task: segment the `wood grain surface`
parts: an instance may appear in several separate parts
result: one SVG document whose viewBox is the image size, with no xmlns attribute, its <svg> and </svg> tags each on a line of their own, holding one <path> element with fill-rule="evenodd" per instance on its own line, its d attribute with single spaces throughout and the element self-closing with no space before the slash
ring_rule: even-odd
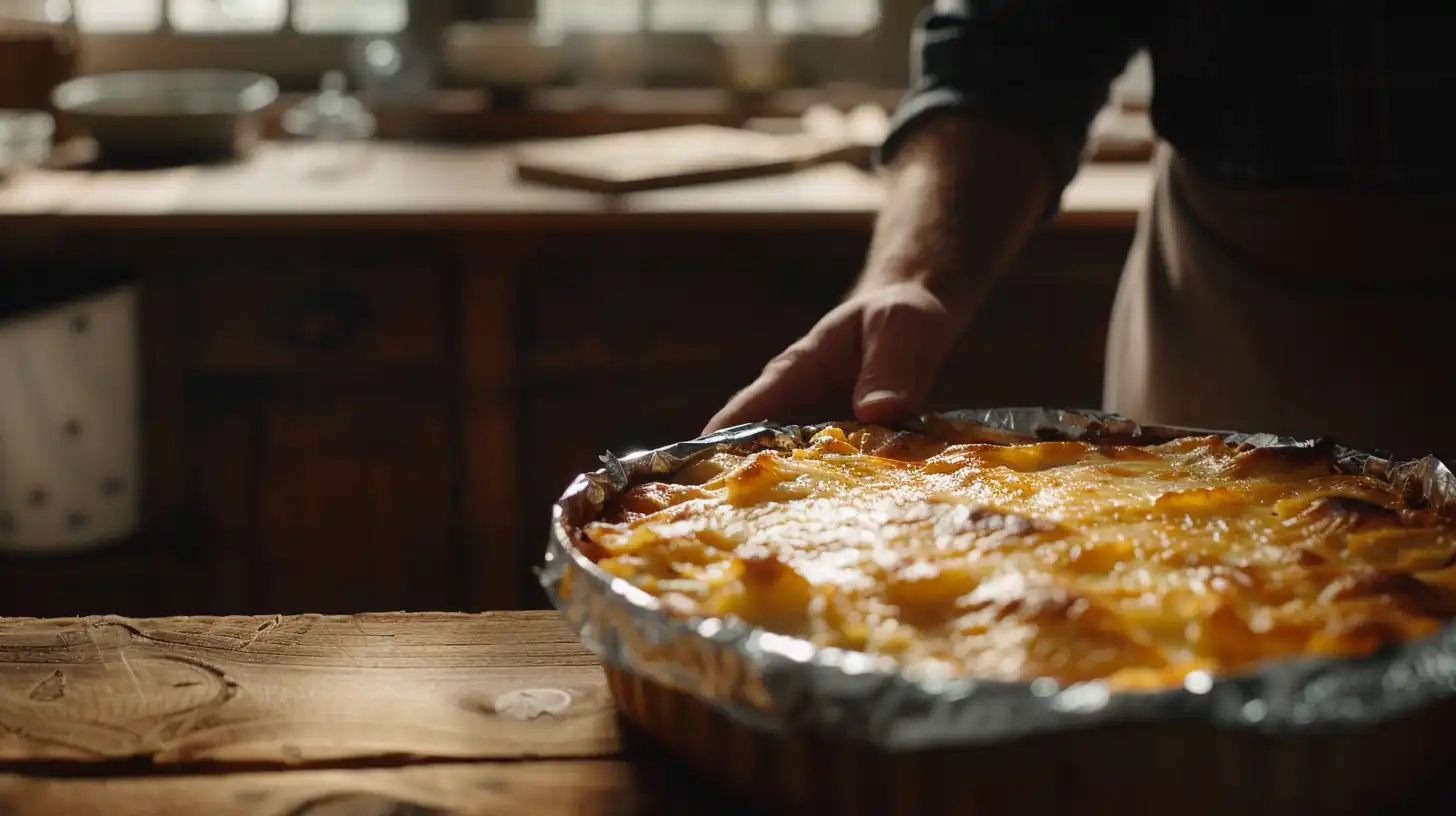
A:
<svg viewBox="0 0 1456 816">
<path fill-rule="evenodd" d="M 12 621 L 0 625 L 0 761 L 8 765 L 142 761 L 160 766 L 217 763 L 271 767 L 327 762 L 381 762 L 405 759 L 593 758 L 614 756 L 618 744 L 612 704 L 595 661 L 551 614 L 507 613 L 492 615 L 391 615 L 141 619 L 106 618 Z"/>
<path fill-rule="evenodd" d="M 171 816 L 175 814 L 206 814 L 210 816 L 503 816 L 581 816 L 639 814 L 707 816 L 756 813 L 731 800 L 713 795 L 648 761 L 587 760 L 516 763 L 463 763 L 372 769 L 331 769 L 151 777 L 59 779 L 0 773 L 0 812 L 10 816 L 58 816 L 62 814 L 105 814 L 109 816 Z"/>
<path fill-rule="evenodd" d="M 739 803 L 705 787 L 631 730 L 619 727 L 600 667 L 551 612 L 129 619 L 0 619 L 0 814 L 6 816 L 207 814 L 211 816 L 433 816 L 437 814 L 697 814 L 751 814 Z"/>
</svg>

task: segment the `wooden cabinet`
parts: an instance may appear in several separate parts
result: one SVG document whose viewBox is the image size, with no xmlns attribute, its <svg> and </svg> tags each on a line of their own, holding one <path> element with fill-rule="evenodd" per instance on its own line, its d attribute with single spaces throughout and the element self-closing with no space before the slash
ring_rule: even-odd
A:
<svg viewBox="0 0 1456 816">
<path fill-rule="evenodd" d="M 538 608 L 545 602 L 531 570 L 543 553 L 550 505 L 576 473 L 598 466 L 598 457 L 690 439 L 731 394 L 842 297 L 860 269 L 869 235 L 860 228 L 719 232 L 708 229 L 471 236 L 438 231 L 375 236 L 356 229 L 306 237 L 240 233 L 113 240 L 111 254 L 128 257 L 141 274 L 148 523 L 144 536 L 115 550 L 42 561 L 0 559 L 0 614 L 122 613 L 136 615 Z M 1043 234 L 996 292 L 949 362 L 931 404 L 938 408 L 1017 404 L 1098 404 L 1105 323 L 1130 233 L 1060 231 Z"/>
<path fill-rule="evenodd" d="M 271 405 L 264 412 L 259 452 L 256 524 L 249 607 L 291 612 L 345 613 L 354 610 L 448 609 L 459 605 L 461 576 L 454 532 L 457 475 L 448 402 L 414 395 L 378 397 L 345 394 L 333 400 Z"/>
<path fill-rule="evenodd" d="M 134 616 L 145 616 L 177 609 L 207 609 L 205 584 L 213 578 L 210 569 L 181 564 L 155 552 L 149 538 L 140 537 L 105 549 L 57 555 L 0 557 L 0 617 L 61 617 L 104 612 Z"/>
<path fill-rule="evenodd" d="M 459 532 L 461 467 L 455 368 L 454 249 L 449 241 L 371 242 L 352 235 L 349 240 L 272 239 L 196 241 L 166 249 L 165 262 L 142 278 L 147 311 L 149 449 L 153 458 L 149 505 L 161 550 L 183 563 L 197 564 L 209 589 L 193 612 L 277 611 L 339 613 L 352 611 L 455 608 L 464 604 L 465 582 Z"/>
<path fill-rule="evenodd" d="M 171 273 L 172 284 L 181 287 L 179 327 L 190 372 L 258 375 L 321 372 L 360 371 L 374 374 L 446 367 L 449 356 L 451 323 L 447 316 L 452 299 L 446 288 L 453 273 L 448 243 L 424 241 L 393 243 L 359 242 L 358 235 L 333 241 L 284 239 L 245 242 L 218 238 L 219 243 L 182 249 L 175 259 L 181 268 Z"/>
<path fill-rule="evenodd" d="M 816 319 L 840 300 L 860 271 L 869 238 L 863 230 L 747 234 L 695 231 L 606 233 L 548 245 L 528 259 L 522 276 L 520 330 L 524 375 L 529 379 L 571 379 L 587 374 L 634 375 L 665 378 L 684 372 L 717 371 L 724 375 L 755 368 L 813 325 Z"/>
</svg>

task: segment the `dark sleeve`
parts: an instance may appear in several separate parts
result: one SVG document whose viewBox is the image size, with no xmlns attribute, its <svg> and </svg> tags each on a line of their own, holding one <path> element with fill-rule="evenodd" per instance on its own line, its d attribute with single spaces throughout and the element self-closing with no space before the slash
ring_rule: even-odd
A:
<svg viewBox="0 0 1456 816">
<path fill-rule="evenodd" d="M 913 76 L 912 90 L 893 118 L 891 132 L 879 151 L 879 162 L 888 163 L 913 129 L 931 114 L 959 109 L 987 119 L 1033 127 L 1043 133 L 1062 188 L 1075 176 L 1091 122 L 1107 100 L 1111 84 L 1142 44 L 1141 30 L 1151 7 L 1141 0 L 939 0 L 922 15 L 912 42 Z"/>
</svg>

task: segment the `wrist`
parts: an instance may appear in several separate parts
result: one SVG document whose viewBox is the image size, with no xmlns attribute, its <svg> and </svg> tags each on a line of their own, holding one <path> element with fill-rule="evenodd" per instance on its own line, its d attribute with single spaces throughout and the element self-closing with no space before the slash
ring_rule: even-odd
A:
<svg viewBox="0 0 1456 816">
<path fill-rule="evenodd" d="M 1031 134 L 1007 126 L 982 122 L 960 112 L 946 112 L 927 119 L 906 137 L 886 171 L 885 198 L 876 223 L 864 273 L 853 293 L 906 284 L 917 286 L 934 295 L 957 320 L 971 317 L 1038 224 L 1050 191 L 1044 158 Z"/>
<path fill-rule="evenodd" d="M 969 315 L 979 304 L 983 289 L 994 276 L 984 269 L 978 269 L 977 259 L 967 242 L 974 241 L 974 231 L 954 206 L 954 194 L 941 194 L 936 188 L 947 182 L 934 168 L 905 167 L 892 181 L 886 203 L 879 216 L 863 273 L 852 294 L 896 286 L 913 285 L 934 295 L 951 313 Z"/>
</svg>

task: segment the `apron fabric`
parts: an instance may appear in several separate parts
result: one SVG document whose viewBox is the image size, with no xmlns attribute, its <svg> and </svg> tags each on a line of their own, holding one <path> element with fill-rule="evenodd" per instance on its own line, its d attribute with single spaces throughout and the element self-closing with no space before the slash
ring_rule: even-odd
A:
<svg viewBox="0 0 1456 816">
<path fill-rule="evenodd" d="M 1103 407 L 1143 422 L 1310 437 L 1329 436 L 1351 447 L 1410 455 L 1435 454 L 1456 462 L 1456 416 L 1450 364 L 1456 335 L 1456 194 L 1253 189 L 1220 183 L 1198 174 L 1164 145 L 1156 155 L 1154 198 L 1144 212 L 1116 297 L 1109 333 Z"/>
</svg>

